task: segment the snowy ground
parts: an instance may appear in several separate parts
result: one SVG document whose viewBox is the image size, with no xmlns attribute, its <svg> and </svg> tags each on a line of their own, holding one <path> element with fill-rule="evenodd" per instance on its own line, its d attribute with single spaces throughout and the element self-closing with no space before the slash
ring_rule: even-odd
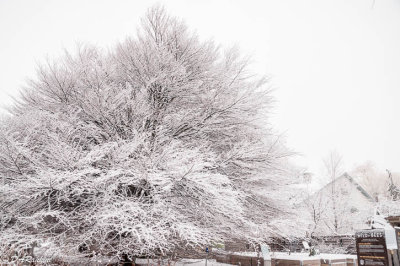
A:
<svg viewBox="0 0 400 266">
<path fill-rule="evenodd" d="M 324 259 L 328 260 L 339 259 L 344 259 L 348 258 L 353 259 L 357 259 L 357 255 L 345 254 L 332 254 L 322 253 L 317 255 L 311 256 L 308 255 L 308 253 L 291 253 L 290 255 L 286 252 L 272 252 L 271 255 L 272 258 L 283 259 L 303 260 L 306 259 Z"/>
<path fill-rule="evenodd" d="M 271 252 L 270 254 L 272 259 L 299 260 L 315 260 L 322 259 L 326 260 L 341 259 L 357 259 L 357 255 L 343 254 L 324 254 L 324 253 L 313 256 L 309 256 L 308 253 L 291 253 L 290 255 L 286 252 Z M 117 263 L 117 260 L 111 260 L 105 257 L 98 257 L 89 259 L 83 258 L 78 262 L 74 261 L 69 263 L 71 265 L 105 265 L 108 263 Z M 206 259 L 182 259 L 176 262 L 170 262 L 170 266 L 206 266 Z M 161 261 L 157 260 L 136 259 L 136 264 L 147 265 L 147 264 L 155 266 L 162 265 L 167 266 L 169 261 L 165 260 Z M 207 259 L 207 266 L 227 266 L 232 264 L 222 263 L 218 262 L 214 259 Z M 236 252 L 232 254 L 253 257 L 257 256 L 257 252 Z"/>
<path fill-rule="evenodd" d="M 328 260 L 339 259 L 344 259 L 348 258 L 353 259 L 357 259 L 357 255 L 345 254 L 334 254 L 322 253 L 317 255 L 311 256 L 310 257 L 308 253 L 297 253 L 279 252 L 271 252 L 270 254 L 271 258 L 282 259 L 298 260 L 313 259 L 324 259 Z M 246 256 L 257 257 L 257 253 L 255 252 L 234 252 L 233 254 L 237 255 Z"/>
</svg>

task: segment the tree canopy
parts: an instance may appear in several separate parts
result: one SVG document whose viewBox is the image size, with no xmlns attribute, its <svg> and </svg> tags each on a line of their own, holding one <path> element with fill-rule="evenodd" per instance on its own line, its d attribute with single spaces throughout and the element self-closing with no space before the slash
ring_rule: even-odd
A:
<svg viewBox="0 0 400 266">
<path fill-rule="evenodd" d="M 21 245 L 35 242 L 49 247 L 43 252 L 49 256 L 77 257 L 95 253 L 110 256 L 124 253 L 139 256 L 155 256 L 171 254 L 179 247 L 186 246 L 196 247 L 236 237 L 257 240 L 284 231 L 285 200 L 275 198 L 284 191 L 278 187 L 289 182 L 287 171 L 287 157 L 290 153 L 269 125 L 268 115 L 272 107 L 271 93 L 266 78 L 255 75 L 248 69 L 249 59 L 240 55 L 237 49 L 223 50 L 211 41 L 202 41 L 180 20 L 170 16 L 159 6 L 148 11 L 135 37 L 129 38 L 108 51 L 87 45 L 79 47 L 76 53 L 67 53 L 62 57 L 38 67 L 37 76 L 28 83 L 12 111 L 12 116 L 4 120 L 0 129 L 0 172 L 2 179 L 0 194 L 0 253 L 5 254 L 20 249 Z"/>
</svg>

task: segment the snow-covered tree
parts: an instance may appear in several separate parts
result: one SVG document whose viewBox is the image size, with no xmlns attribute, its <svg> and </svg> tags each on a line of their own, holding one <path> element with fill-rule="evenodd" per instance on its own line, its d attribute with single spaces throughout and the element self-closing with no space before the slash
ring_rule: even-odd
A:
<svg viewBox="0 0 400 266">
<path fill-rule="evenodd" d="M 368 161 L 364 163 L 357 166 L 351 171 L 351 175 L 355 177 L 360 184 L 374 199 L 378 201 L 386 197 L 387 192 L 387 188 L 389 184 L 388 181 L 389 181 L 386 173 L 379 171 L 373 163 L 373 162 Z"/>
<path fill-rule="evenodd" d="M 324 163 L 327 174 L 329 180 L 331 185 L 329 190 L 329 198 L 330 198 L 329 202 L 331 206 L 331 210 L 328 214 L 331 216 L 330 227 L 332 228 L 333 232 L 337 233 L 340 227 L 341 222 L 340 215 L 345 207 L 341 205 L 346 204 L 346 200 L 343 200 L 344 195 L 341 192 L 341 188 L 338 187 L 336 183 L 337 178 L 343 173 L 343 165 L 342 156 L 335 151 L 331 151 L 328 156 L 324 159 Z"/>
<path fill-rule="evenodd" d="M 258 77 L 248 70 L 248 58 L 241 57 L 236 48 L 223 51 L 211 41 L 202 41 L 178 19 L 170 17 L 160 6 L 149 10 L 135 38 L 129 38 L 108 52 L 89 46 L 80 47 L 75 54 L 66 53 L 62 58 L 39 67 L 37 75 L 24 89 L 11 117 L 3 120 L 0 130 L 0 172 L 2 179 L 0 194 L 0 253 L 5 255 L 22 250 L 23 245 L 35 243 L 47 247 L 41 250 L 41 256 L 77 257 L 92 254 L 111 256 L 123 253 L 136 256 L 159 256 L 173 254 L 176 247 L 196 247 L 236 237 L 255 241 L 285 231 L 286 201 L 279 197 L 283 185 L 288 183 L 286 171 L 288 151 L 268 125 L 268 113 L 271 108 L 271 94 L 264 77 Z"/>
<path fill-rule="evenodd" d="M 388 170 L 386 170 L 387 174 L 387 183 L 386 181 L 387 189 L 386 194 L 380 197 L 379 203 L 378 203 L 377 207 L 377 211 L 382 215 L 385 217 L 392 216 L 399 216 L 400 214 L 400 178 L 399 174 L 392 174 L 392 172 Z"/>
</svg>

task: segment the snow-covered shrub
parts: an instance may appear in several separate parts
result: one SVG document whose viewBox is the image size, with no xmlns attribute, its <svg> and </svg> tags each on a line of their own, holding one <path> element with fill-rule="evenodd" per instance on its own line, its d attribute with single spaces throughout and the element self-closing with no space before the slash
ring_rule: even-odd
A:
<svg viewBox="0 0 400 266">
<path fill-rule="evenodd" d="M 344 246 L 340 246 L 336 245 L 328 244 L 322 242 L 322 243 L 317 244 L 317 245 L 315 248 L 316 250 L 317 248 L 320 253 L 337 254 L 347 254 L 348 252 L 348 248 Z"/>
</svg>

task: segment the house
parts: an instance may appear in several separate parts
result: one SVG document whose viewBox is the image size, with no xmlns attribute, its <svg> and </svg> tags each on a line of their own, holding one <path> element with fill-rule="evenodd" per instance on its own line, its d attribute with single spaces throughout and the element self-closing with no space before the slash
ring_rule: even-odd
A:
<svg viewBox="0 0 400 266">
<path fill-rule="evenodd" d="M 356 182 L 349 174 L 345 173 L 323 187 L 318 191 L 306 199 L 303 203 L 310 217 L 311 225 L 309 229 L 310 234 L 315 236 L 338 235 L 353 235 L 355 231 L 367 228 L 366 222 L 369 216 L 374 214 L 376 202 L 361 185 Z"/>
</svg>

